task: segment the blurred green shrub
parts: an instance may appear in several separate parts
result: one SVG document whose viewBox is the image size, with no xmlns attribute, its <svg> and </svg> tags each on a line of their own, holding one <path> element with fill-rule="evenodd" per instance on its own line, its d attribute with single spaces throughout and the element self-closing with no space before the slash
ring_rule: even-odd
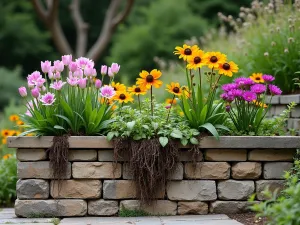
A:
<svg viewBox="0 0 300 225">
<path fill-rule="evenodd" d="M 271 74 L 276 76 L 276 84 L 286 93 L 290 93 L 296 91 L 297 86 L 294 85 L 293 79 L 298 76 L 295 72 L 300 70 L 300 3 L 298 0 L 293 5 L 290 0 L 284 4 L 279 1 L 271 1 L 271 3 L 265 3 L 254 0 L 250 9 L 242 7 L 238 19 L 233 19 L 231 15 L 227 17 L 220 13 L 219 16 L 222 21 L 224 26 L 220 29 L 219 33 L 214 32 L 206 34 L 206 37 L 201 38 L 204 49 L 208 48 L 210 49 L 214 48 L 217 51 L 227 52 L 229 57 L 238 64 L 240 69 L 239 74 L 245 76 L 249 76 L 255 72 L 261 72 L 265 74 Z M 234 28 L 235 32 L 226 34 L 225 29 L 225 25 L 229 25 Z"/>
<path fill-rule="evenodd" d="M 118 34 L 114 38 L 110 56 L 107 60 L 108 63 L 115 61 L 121 64 L 122 73 L 129 77 L 132 82 L 142 69 L 150 70 L 156 67 L 156 65 L 153 59 L 157 56 L 168 59 L 174 57 L 173 52 L 176 45 L 182 45 L 183 40 L 195 35 L 201 36 L 207 28 L 207 22 L 199 16 L 192 13 L 187 1 L 176 1 L 176 5 L 173 0 L 157 0 L 152 2 L 148 7 L 139 7 L 138 12 L 139 16 L 130 25 L 121 27 Z"/>
<path fill-rule="evenodd" d="M 5 68 L 1 67 L 0 68 L 0 77 L 2 78 L 0 84 L 0 110 L 9 103 L 10 100 L 15 99 L 20 99 L 18 91 L 18 89 L 20 86 L 25 84 L 25 80 L 22 79 L 21 74 L 21 68 L 17 67 L 13 70 L 9 70 Z"/>
</svg>

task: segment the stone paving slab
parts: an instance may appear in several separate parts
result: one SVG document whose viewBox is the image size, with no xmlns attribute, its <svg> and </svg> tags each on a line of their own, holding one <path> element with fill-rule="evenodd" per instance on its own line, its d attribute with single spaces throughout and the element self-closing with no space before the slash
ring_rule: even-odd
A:
<svg viewBox="0 0 300 225">
<path fill-rule="evenodd" d="M 23 224 L 27 225 L 27 223 L 36 223 L 34 224 L 46 223 L 51 224 L 51 222 L 52 218 L 17 218 L 14 216 L 15 217 L 7 218 L 0 218 L 0 224 Z"/>
</svg>

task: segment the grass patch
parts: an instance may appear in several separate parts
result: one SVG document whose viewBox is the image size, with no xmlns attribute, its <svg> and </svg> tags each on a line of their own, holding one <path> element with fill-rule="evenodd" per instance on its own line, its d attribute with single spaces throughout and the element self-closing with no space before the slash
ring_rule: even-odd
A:
<svg viewBox="0 0 300 225">
<path fill-rule="evenodd" d="M 60 223 L 60 219 L 58 218 L 52 218 L 50 222 L 54 224 L 54 225 L 58 225 Z"/>
<path fill-rule="evenodd" d="M 142 210 L 132 210 L 124 208 L 121 208 L 119 212 L 119 217 L 137 217 L 152 216 L 151 214 L 146 212 Z"/>
</svg>

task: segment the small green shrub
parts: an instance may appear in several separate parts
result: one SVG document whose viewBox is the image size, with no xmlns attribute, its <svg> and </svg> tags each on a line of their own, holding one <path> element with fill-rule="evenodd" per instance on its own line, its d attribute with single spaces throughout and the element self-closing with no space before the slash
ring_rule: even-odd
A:
<svg viewBox="0 0 300 225">
<path fill-rule="evenodd" d="M 151 216 L 150 214 L 142 210 L 132 210 L 122 207 L 119 212 L 119 216 L 122 217 L 136 217 Z"/>
</svg>

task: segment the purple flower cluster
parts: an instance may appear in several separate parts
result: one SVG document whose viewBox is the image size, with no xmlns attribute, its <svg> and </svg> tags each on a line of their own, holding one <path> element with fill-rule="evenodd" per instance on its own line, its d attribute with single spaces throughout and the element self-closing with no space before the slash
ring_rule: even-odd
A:
<svg viewBox="0 0 300 225">
<path fill-rule="evenodd" d="M 258 99 L 261 95 L 267 92 L 271 94 L 272 95 L 280 95 L 282 92 L 279 87 L 270 83 L 276 79 L 273 76 L 269 75 L 263 75 L 263 78 L 266 84 L 259 84 L 255 83 L 252 79 L 244 77 L 240 77 L 236 79 L 235 79 L 233 83 L 224 84 L 222 87 L 223 92 L 220 97 L 224 100 L 229 103 L 235 100 L 236 99 L 251 102 Z"/>
</svg>

